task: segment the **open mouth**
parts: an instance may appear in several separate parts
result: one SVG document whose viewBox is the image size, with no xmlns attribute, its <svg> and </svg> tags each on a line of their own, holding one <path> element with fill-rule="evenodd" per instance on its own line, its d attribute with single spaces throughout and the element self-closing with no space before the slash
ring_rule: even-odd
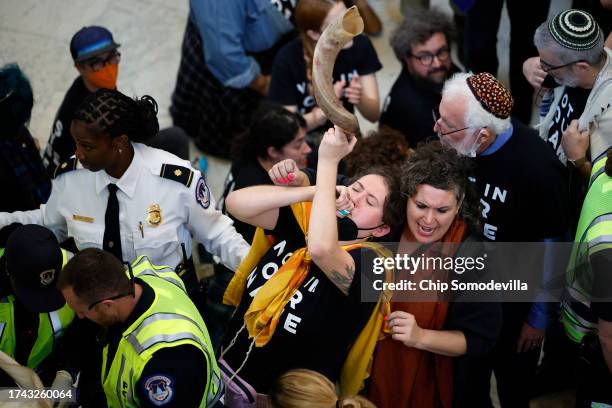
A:
<svg viewBox="0 0 612 408">
<path fill-rule="evenodd" d="M 416 224 L 418 225 L 418 229 L 420 234 L 426 236 L 430 236 L 434 234 L 435 228 L 431 227 L 428 227 L 421 224 Z"/>
</svg>

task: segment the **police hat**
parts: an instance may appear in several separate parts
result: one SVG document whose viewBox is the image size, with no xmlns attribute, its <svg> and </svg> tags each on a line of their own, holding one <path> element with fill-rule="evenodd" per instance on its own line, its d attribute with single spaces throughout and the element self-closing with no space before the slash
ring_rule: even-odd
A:
<svg viewBox="0 0 612 408">
<path fill-rule="evenodd" d="M 4 256 L 6 260 L 6 268 L 10 278 L 10 282 L 14 293 L 27 309 L 36 313 L 45 313 L 60 309 L 64 306 L 65 302 L 61 293 L 56 287 L 57 280 L 63 264 L 62 259 L 62 252 L 54 234 L 46 228 L 38 225 L 25 225 L 16 229 L 9 237 L 6 246 Z"/>
</svg>

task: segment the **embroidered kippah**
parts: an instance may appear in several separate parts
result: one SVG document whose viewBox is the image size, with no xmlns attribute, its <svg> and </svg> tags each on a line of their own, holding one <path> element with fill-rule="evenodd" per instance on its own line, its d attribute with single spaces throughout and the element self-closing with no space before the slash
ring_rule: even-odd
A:
<svg viewBox="0 0 612 408">
<path fill-rule="evenodd" d="M 513 106 L 513 98 L 510 92 L 490 73 L 485 72 L 473 75 L 467 78 L 467 84 L 474 95 L 484 109 L 500 119 L 505 119 L 509 117 Z"/>
<path fill-rule="evenodd" d="M 570 9 L 557 14 L 548 24 L 549 31 L 554 39 L 562 46 L 574 50 L 588 50 L 593 48 L 603 34 L 598 25 L 591 14 L 581 10 Z"/>
</svg>

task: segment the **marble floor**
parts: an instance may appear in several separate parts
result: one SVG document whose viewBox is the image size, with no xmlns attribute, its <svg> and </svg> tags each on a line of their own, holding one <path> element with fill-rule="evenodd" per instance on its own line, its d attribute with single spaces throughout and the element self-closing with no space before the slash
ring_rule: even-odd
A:
<svg viewBox="0 0 612 408">
<path fill-rule="evenodd" d="M 73 34 L 82 27 L 88 25 L 101 25 L 110 29 L 121 48 L 122 58 L 120 66 L 118 88 L 127 95 L 138 96 L 149 94 L 156 99 L 160 108 L 159 116 L 161 128 L 171 124 L 168 109 L 180 58 L 180 47 L 188 10 L 188 0 L 0 0 L 0 65 L 10 62 L 17 62 L 29 77 L 34 91 L 35 103 L 29 128 L 44 148 L 49 135 L 54 117 L 66 91 L 76 76 L 69 50 L 69 43 Z M 372 0 L 371 3 L 384 22 L 384 34 L 372 39 L 384 68 L 378 73 L 381 101 L 386 95 L 399 72 L 400 66 L 388 44 L 388 36 L 401 17 L 399 10 L 399 0 Z M 218 195 L 222 190 L 222 184 L 229 167 L 228 161 L 210 157 L 207 177 L 214 193 Z M 450 12 L 448 0 L 433 0 L 432 4 L 440 6 Z M 364 130 L 374 129 L 376 125 L 360 118 Z M 192 156 L 198 155 L 196 149 L 192 145 Z"/>
<path fill-rule="evenodd" d="M 159 117 L 162 128 L 171 124 L 168 109 L 179 63 L 181 42 L 188 12 L 188 0 L 0 0 L 0 65 L 16 61 L 30 78 L 34 91 L 35 103 L 29 128 L 44 147 L 48 138 L 54 117 L 66 91 L 76 76 L 69 51 L 69 41 L 73 34 L 84 25 L 101 25 L 110 29 L 121 46 L 122 60 L 120 66 L 118 88 L 126 94 L 134 96 L 151 95 L 156 99 L 160 108 Z M 400 20 L 399 0 L 369 0 L 385 25 L 383 34 L 372 39 L 384 68 L 377 74 L 382 103 L 401 68 L 388 44 L 389 35 Z M 216 197 L 222 190 L 223 181 L 229 168 L 229 161 L 209 157 L 208 181 Z M 508 49 L 508 17 L 504 10 L 498 37 L 498 51 L 500 62 L 499 79 L 507 81 Z M 549 397 L 533 402 L 532 407 L 559 407 L 570 406 L 571 395 Z M 551 13 L 568 7 L 572 0 L 552 0 Z M 431 0 L 431 4 L 450 12 L 449 0 Z M 374 129 L 375 125 L 361 119 L 362 129 Z M 192 146 L 192 157 L 200 153 Z"/>
</svg>

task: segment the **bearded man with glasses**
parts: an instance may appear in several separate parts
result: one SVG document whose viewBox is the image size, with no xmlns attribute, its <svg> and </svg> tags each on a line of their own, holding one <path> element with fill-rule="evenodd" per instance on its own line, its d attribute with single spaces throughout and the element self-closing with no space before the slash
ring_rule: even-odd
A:
<svg viewBox="0 0 612 408">
<path fill-rule="evenodd" d="M 449 17 L 436 9 L 427 10 L 419 9 L 410 12 L 391 37 L 390 42 L 396 56 L 402 65 L 402 70 L 385 101 L 380 124 L 401 131 L 411 146 L 415 147 L 417 143 L 435 135 L 430 111 L 439 105 L 443 84 L 451 74 L 460 71 L 451 61 L 450 42 L 454 36 L 454 27 Z"/>
<path fill-rule="evenodd" d="M 612 110 L 609 105 L 612 98 L 612 52 L 604 47 L 604 35 L 593 16 L 585 11 L 572 9 L 563 11 L 539 26 L 534 36 L 534 43 L 538 50 L 539 67 L 531 68 L 531 72 L 525 72 L 527 77 L 533 77 L 532 82 L 536 83 L 535 77 L 543 78 L 541 87 L 550 89 L 544 96 L 540 112 L 540 136 L 549 143 L 556 152 L 560 160 L 583 177 L 576 177 L 585 185 L 590 173 L 592 162 L 604 154 L 612 144 Z"/>
</svg>

